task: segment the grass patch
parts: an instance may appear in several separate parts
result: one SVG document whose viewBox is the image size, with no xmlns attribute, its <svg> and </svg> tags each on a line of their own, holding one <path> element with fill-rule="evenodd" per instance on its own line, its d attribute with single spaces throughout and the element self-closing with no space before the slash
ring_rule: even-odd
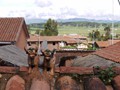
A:
<svg viewBox="0 0 120 90">
<path fill-rule="evenodd" d="M 58 26 L 58 31 L 60 35 L 67 34 L 79 34 L 83 36 L 88 36 L 89 33 L 93 31 L 91 30 L 95 30 L 98 29 L 102 35 L 103 34 L 106 33 L 104 31 L 104 27 L 95 28 L 87 27 L 74 26 L 68 25 L 61 25 L 63 26 Z M 30 32 L 31 34 L 35 34 L 36 30 L 43 30 L 43 28 L 35 28 L 37 27 L 33 28 L 35 27 L 30 27 Z M 116 28 L 115 27 L 113 33 L 116 34 L 120 34 L 120 27 Z"/>
</svg>

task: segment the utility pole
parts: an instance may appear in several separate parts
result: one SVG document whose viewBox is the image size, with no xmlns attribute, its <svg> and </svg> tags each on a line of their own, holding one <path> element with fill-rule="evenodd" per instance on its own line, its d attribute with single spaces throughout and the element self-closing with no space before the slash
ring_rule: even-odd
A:
<svg viewBox="0 0 120 90">
<path fill-rule="evenodd" d="M 114 38 L 113 37 L 114 33 L 113 35 L 114 31 L 113 33 L 114 29 L 114 0 L 112 0 L 112 28 L 111 33 L 112 37 L 111 38 L 111 44 L 113 45 L 114 42 L 113 41 Z"/>
<path fill-rule="evenodd" d="M 40 49 L 40 32 L 39 30 L 39 34 L 38 38 L 39 42 L 38 49 Z"/>
<path fill-rule="evenodd" d="M 94 29 L 92 33 L 93 37 L 93 51 L 95 46 L 94 45 L 95 41 L 95 37 L 94 36 L 95 32 Z"/>
<path fill-rule="evenodd" d="M 120 5 L 120 1 L 118 0 L 119 5 Z"/>
<path fill-rule="evenodd" d="M 41 53 L 40 42 L 40 32 L 39 30 L 38 41 L 38 55 L 43 54 Z"/>
</svg>

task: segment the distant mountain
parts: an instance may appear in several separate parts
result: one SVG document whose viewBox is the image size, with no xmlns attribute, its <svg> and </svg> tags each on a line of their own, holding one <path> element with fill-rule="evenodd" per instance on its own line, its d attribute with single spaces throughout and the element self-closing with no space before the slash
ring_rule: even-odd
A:
<svg viewBox="0 0 120 90">
<path fill-rule="evenodd" d="M 69 19 L 59 19 L 56 21 L 61 22 L 80 22 L 78 21 L 83 22 L 81 21 L 91 22 L 104 23 L 111 23 L 113 21 L 109 20 L 100 20 L 92 19 L 80 18 L 73 18 Z M 114 20 L 114 22 L 120 22 L 120 21 Z"/>
<path fill-rule="evenodd" d="M 81 21 L 91 22 L 104 23 L 111 23 L 113 21 L 109 20 L 97 20 L 93 19 L 79 18 L 73 18 L 69 19 L 58 19 L 55 21 L 60 22 L 83 22 Z M 44 23 L 49 19 L 27 19 L 25 20 L 27 24 L 36 23 Z M 114 22 L 120 22 L 120 21 L 115 20 Z"/>
<path fill-rule="evenodd" d="M 25 19 L 25 20 L 27 24 L 36 23 L 44 23 L 48 20 L 46 19 Z"/>
</svg>

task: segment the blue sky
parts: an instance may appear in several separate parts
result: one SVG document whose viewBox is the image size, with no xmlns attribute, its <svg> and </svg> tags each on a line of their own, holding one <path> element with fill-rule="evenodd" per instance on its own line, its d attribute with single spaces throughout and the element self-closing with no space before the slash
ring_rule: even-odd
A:
<svg viewBox="0 0 120 90">
<path fill-rule="evenodd" d="M 109 20 L 113 19 L 113 15 L 114 15 L 114 19 L 120 20 L 120 7 L 118 3 L 118 0 L 4 0 L 0 0 L 0 17 L 23 17 L 27 19 L 32 18 L 49 19 L 47 18 L 60 19 L 76 18 L 80 18 L 97 19 L 105 19 Z M 114 1 L 114 3 L 112 2 Z"/>
</svg>

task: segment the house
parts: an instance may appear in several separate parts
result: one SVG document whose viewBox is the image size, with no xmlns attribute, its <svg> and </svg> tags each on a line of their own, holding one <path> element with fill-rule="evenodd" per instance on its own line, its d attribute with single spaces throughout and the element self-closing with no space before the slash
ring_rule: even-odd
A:
<svg viewBox="0 0 120 90">
<path fill-rule="evenodd" d="M 37 46 L 38 46 L 38 45 L 40 41 L 40 45 L 41 45 L 43 41 L 47 41 L 48 47 L 48 49 L 52 50 L 55 49 L 60 50 L 60 48 L 70 44 L 70 45 L 76 42 L 75 41 L 75 40 L 67 37 L 61 36 L 42 36 L 34 35 L 30 35 L 30 38 L 28 40 L 28 44 L 34 46 L 32 47 Z"/>
<path fill-rule="evenodd" d="M 77 49 L 82 50 L 87 50 L 88 48 L 88 44 L 82 43 L 81 43 L 77 45 Z"/>
<path fill-rule="evenodd" d="M 77 43 L 86 42 L 84 43 L 88 42 L 87 37 L 76 34 L 68 34 L 70 35 L 65 35 L 65 37 L 67 37 L 75 39 Z"/>
<path fill-rule="evenodd" d="M 0 18 L 0 46 L 7 45 L 15 45 L 20 48 L 24 50 L 24 49 L 27 45 L 27 39 L 29 38 L 29 34 L 27 28 L 24 18 L 18 17 L 20 18 Z"/>
<path fill-rule="evenodd" d="M 59 45 L 61 45 L 63 43 L 63 46 L 64 46 L 64 43 L 62 42 L 62 38 L 58 37 L 58 36 L 38 36 L 38 35 L 30 35 L 30 38 L 28 39 L 28 43 L 29 45 L 34 47 L 34 46 L 37 46 L 38 47 L 40 45 L 40 47 L 43 41 L 47 41 L 48 49 L 53 50 L 53 49 L 57 49 L 58 50 L 60 46 Z M 61 42 L 62 42 L 62 43 Z M 60 43 L 61 43 L 61 44 Z"/>
<path fill-rule="evenodd" d="M 41 46 L 41 44 L 45 39 L 48 43 L 48 49 L 52 50 L 53 49 L 61 50 L 63 48 L 61 47 L 70 46 L 76 46 L 75 50 L 76 49 L 77 49 L 78 46 L 78 49 L 83 49 L 81 50 L 89 48 L 88 47 L 87 43 L 87 39 L 84 37 L 83 36 L 84 40 L 85 41 L 82 41 L 78 42 L 78 38 L 80 40 L 79 38 L 81 37 L 74 36 L 76 37 L 62 36 L 42 36 L 34 35 L 30 35 L 30 39 L 28 39 L 28 44 L 33 46 L 33 47 L 37 45 L 38 47 L 39 41 Z"/>
</svg>

